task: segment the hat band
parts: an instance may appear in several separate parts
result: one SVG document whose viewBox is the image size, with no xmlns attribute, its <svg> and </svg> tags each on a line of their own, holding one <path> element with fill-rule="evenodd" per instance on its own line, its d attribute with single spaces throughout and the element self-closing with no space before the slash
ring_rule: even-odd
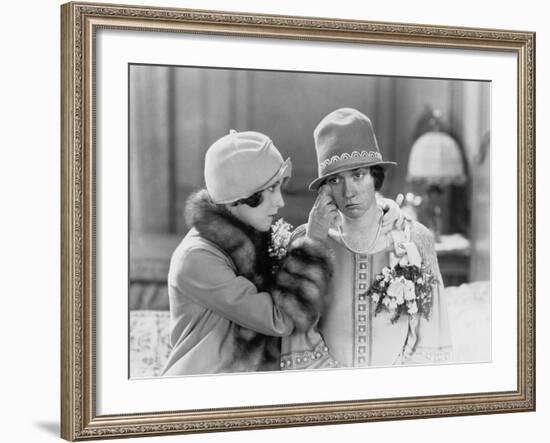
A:
<svg viewBox="0 0 550 443">
<path fill-rule="evenodd" d="M 382 155 L 377 151 L 369 151 L 363 150 L 361 151 L 354 151 L 350 153 L 343 153 L 340 155 L 334 155 L 329 159 L 324 160 L 319 166 L 319 172 L 322 173 L 328 167 L 340 162 L 348 160 L 352 160 L 357 159 L 363 161 L 382 161 Z"/>
</svg>

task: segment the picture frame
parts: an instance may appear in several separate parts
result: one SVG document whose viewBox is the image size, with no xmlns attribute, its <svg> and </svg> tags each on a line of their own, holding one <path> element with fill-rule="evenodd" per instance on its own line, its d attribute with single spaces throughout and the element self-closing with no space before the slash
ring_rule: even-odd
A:
<svg viewBox="0 0 550 443">
<path fill-rule="evenodd" d="M 360 422 L 529 411 L 535 411 L 535 36 L 532 32 L 461 28 L 443 26 L 370 22 L 307 17 L 298 17 L 72 2 L 61 6 L 62 38 L 62 75 L 61 261 L 62 265 L 61 324 L 61 436 L 70 441 L 100 438 L 157 435 Z M 130 409 L 105 414 L 97 412 L 102 402 L 99 393 L 97 354 L 100 324 L 111 320 L 98 317 L 98 290 L 106 288 L 101 280 L 103 263 L 98 261 L 98 255 L 106 240 L 98 230 L 105 209 L 97 191 L 108 172 L 100 170 L 97 145 L 102 139 L 97 123 L 97 101 L 101 94 L 100 75 L 97 70 L 98 34 L 100 30 L 111 30 L 121 34 L 141 33 L 255 39 L 267 42 L 277 40 L 289 45 L 293 42 L 327 42 L 336 46 L 351 43 L 361 46 L 378 45 L 382 48 L 421 48 L 428 51 L 455 50 L 478 51 L 489 54 L 510 54 L 515 57 L 517 88 L 513 93 L 517 100 L 517 246 L 516 305 L 517 337 L 515 373 L 515 389 L 491 390 L 435 395 L 407 395 L 384 398 L 295 401 L 272 404 L 263 403 L 217 407 L 210 405 L 179 410 L 168 406 L 164 410 L 138 411 Z M 119 263 L 120 269 L 126 271 L 127 263 Z"/>
</svg>

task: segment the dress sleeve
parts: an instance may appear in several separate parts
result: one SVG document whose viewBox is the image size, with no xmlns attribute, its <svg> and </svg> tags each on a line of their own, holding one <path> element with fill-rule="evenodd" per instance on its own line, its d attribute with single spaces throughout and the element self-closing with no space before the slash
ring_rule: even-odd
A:
<svg viewBox="0 0 550 443">
<path fill-rule="evenodd" d="M 411 317 L 408 336 L 402 355 L 402 363 L 407 364 L 418 363 L 422 364 L 452 361 L 452 349 L 451 336 L 443 283 L 440 272 L 432 233 L 421 224 L 414 222 L 411 226 L 411 240 L 417 247 L 423 263 L 433 274 L 436 280 L 432 288 L 433 301 L 429 319 L 416 315 Z"/>
<path fill-rule="evenodd" d="M 230 260 L 222 255 L 206 249 L 198 248 L 190 250 L 176 267 L 170 279 L 170 284 L 196 303 L 242 326 L 265 335 L 278 336 L 287 336 L 294 330 L 294 321 L 276 305 L 270 293 L 266 292 L 259 292 L 253 283 L 245 277 L 237 275 L 231 265 Z"/>
</svg>

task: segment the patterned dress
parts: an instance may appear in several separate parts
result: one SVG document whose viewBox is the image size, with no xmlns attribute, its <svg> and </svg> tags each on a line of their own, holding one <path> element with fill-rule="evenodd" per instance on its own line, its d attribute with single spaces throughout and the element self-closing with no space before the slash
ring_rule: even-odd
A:
<svg viewBox="0 0 550 443">
<path fill-rule="evenodd" d="M 327 245 L 334 253 L 334 272 L 321 317 L 317 325 L 306 334 L 294 334 L 283 339 L 281 362 L 282 369 L 304 369 L 336 367 L 376 367 L 403 364 L 423 364 L 449 362 L 452 358 L 452 350 L 447 312 L 443 295 L 443 286 L 431 232 L 418 222 L 406 222 L 404 230 L 391 232 L 394 240 L 392 249 L 374 254 L 361 254 L 348 249 L 338 230 L 330 230 Z M 393 313 L 384 311 L 375 314 L 375 302 L 366 294 L 375 277 L 386 266 L 392 266 L 403 260 L 407 261 L 409 255 L 417 254 L 423 265 L 428 267 L 436 278 L 432 291 L 433 301 L 429 321 L 419 315 L 402 314 L 396 322 L 392 322 Z M 294 236 L 305 235 L 305 228 L 300 226 Z"/>
</svg>

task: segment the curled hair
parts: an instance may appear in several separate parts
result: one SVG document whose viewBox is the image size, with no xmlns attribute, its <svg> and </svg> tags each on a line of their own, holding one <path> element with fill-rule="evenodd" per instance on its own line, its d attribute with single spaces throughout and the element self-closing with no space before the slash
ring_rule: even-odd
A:
<svg viewBox="0 0 550 443">
<path fill-rule="evenodd" d="M 256 192 L 250 196 L 246 198 L 240 199 L 233 203 L 232 202 L 232 206 L 235 206 L 239 204 L 245 204 L 253 208 L 258 207 L 263 201 L 263 190 Z"/>
<path fill-rule="evenodd" d="M 383 184 L 385 177 L 385 170 L 382 166 L 376 165 L 369 168 L 368 169 L 370 174 L 374 181 L 374 185 L 375 191 L 379 191 L 381 188 Z"/>
<path fill-rule="evenodd" d="M 269 187 L 256 192 L 250 196 L 246 198 L 240 199 L 233 203 L 232 202 L 232 206 L 235 206 L 239 204 L 245 204 L 253 208 L 258 207 L 263 202 L 264 198 L 263 193 Z M 285 186 L 288 180 L 287 176 L 280 181 L 281 187 Z"/>
</svg>

